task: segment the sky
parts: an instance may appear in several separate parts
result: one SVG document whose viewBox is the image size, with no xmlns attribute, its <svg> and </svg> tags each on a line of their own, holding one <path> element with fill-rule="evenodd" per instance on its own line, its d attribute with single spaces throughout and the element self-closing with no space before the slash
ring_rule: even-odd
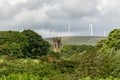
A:
<svg viewBox="0 0 120 80">
<path fill-rule="evenodd" d="M 10 30 L 22 31 L 26 29 L 30 29 L 35 31 L 44 37 L 63 36 L 90 36 L 89 25 L 89 21 L 90 17 L 92 17 L 93 27 L 93 36 L 107 36 L 109 32 L 113 30 L 114 29 L 119 29 L 120 25 L 120 5 L 119 7 L 120 0 L 0 0 L 0 29 L 1 31 Z M 68 35 L 68 22 L 70 25 L 70 32 Z"/>
</svg>

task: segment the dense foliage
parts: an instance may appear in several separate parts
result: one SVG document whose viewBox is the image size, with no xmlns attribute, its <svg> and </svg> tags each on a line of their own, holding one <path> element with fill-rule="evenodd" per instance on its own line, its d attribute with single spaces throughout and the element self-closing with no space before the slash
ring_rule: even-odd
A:
<svg viewBox="0 0 120 80">
<path fill-rule="evenodd" d="M 0 53 L 2 54 L 0 57 L 0 79 L 3 80 L 17 80 L 15 79 L 22 80 L 120 80 L 120 29 L 116 29 L 111 32 L 107 38 L 99 42 L 98 43 L 98 44 L 94 46 L 88 45 L 63 45 L 60 52 L 54 52 L 49 50 L 50 46 L 48 42 L 44 41 L 40 35 L 31 30 L 26 30 L 22 32 L 13 32 L 15 31 L 3 32 L 1 33 L 0 48 Z M 9 38 L 6 37 L 10 34 Z M 25 57 L 30 57 L 28 58 L 23 58 Z M 14 36 L 16 40 L 14 40 Z M 17 34 L 17 36 L 14 35 Z M 2 55 L 5 54 L 4 56 Z"/>
<path fill-rule="evenodd" d="M 106 49 L 109 50 L 107 49 L 119 50 L 120 48 L 120 29 L 116 29 L 112 31 L 109 33 L 109 34 L 107 39 L 103 40 L 97 44 L 97 46 L 99 49 L 106 50 Z"/>
<path fill-rule="evenodd" d="M 33 31 L 31 30 L 24 30 L 23 32 L 26 36 L 28 40 L 29 46 L 26 47 L 26 54 L 25 55 L 29 57 L 34 57 L 32 58 L 39 56 L 46 55 L 46 54 L 49 50 L 50 44 L 44 40 L 43 41 L 42 37 Z"/>
<path fill-rule="evenodd" d="M 65 45 L 61 47 L 61 56 L 68 58 L 77 53 L 81 53 L 88 50 L 89 49 L 93 48 L 93 46 L 89 45 Z"/>
<path fill-rule="evenodd" d="M 49 50 L 50 44 L 44 40 L 43 41 L 42 37 L 35 32 L 31 30 L 24 30 L 23 32 L 13 31 L 0 32 L 0 40 L 1 38 L 0 43 L 0 53 L 4 55 L 8 55 L 14 57 L 12 56 L 17 57 L 29 57 L 33 58 L 41 56 L 46 55 L 46 54 Z"/>
</svg>

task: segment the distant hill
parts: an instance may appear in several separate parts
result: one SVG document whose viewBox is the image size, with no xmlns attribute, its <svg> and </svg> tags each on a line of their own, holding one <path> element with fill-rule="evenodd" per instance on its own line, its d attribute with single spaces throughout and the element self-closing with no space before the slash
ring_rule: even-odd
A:
<svg viewBox="0 0 120 80">
<path fill-rule="evenodd" d="M 67 37 L 61 37 L 62 41 L 63 46 L 64 45 L 68 44 L 69 45 L 80 45 L 84 44 L 91 45 L 95 45 L 95 44 L 103 39 L 107 38 L 106 37 L 94 36 L 69 36 L 71 37 L 65 36 Z M 47 40 L 52 46 L 53 42 L 53 38 L 45 38 L 46 42 Z"/>
</svg>

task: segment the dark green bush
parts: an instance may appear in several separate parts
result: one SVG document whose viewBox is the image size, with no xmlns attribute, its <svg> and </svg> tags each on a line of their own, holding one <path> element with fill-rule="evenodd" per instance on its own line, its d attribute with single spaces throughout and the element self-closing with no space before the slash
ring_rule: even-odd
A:
<svg viewBox="0 0 120 80">
<path fill-rule="evenodd" d="M 26 51 L 26 52 L 25 56 L 33 58 L 36 58 L 38 56 L 42 56 L 47 54 L 47 53 L 50 49 L 50 45 L 47 41 L 43 40 L 41 36 L 35 32 L 31 30 L 24 30 L 23 32 L 26 37 L 27 37 L 29 46 L 27 46 L 25 47 Z"/>
<path fill-rule="evenodd" d="M 36 58 L 41 56 L 46 55 L 49 50 L 50 44 L 43 39 L 42 38 L 40 35 L 35 32 L 31 30 L 24 30 L 23 32 L 13 31 L 4 31 L 2 32 L 1 30 L 0 35 L 1 35 L 0 38 L 0 54 L 4 55 L 8 55 L 14 57 L 12 56 L 17 57 L 22 57 L 26 58 L 27 57 Z"/>
<path fill-rule="evenodd" d="M 63 45 L 65 46 L 61 47 L 61 54 L 60 52 L 61 56 L 68 58 L 72 56 L 72 55 L 77 53 L 81 53 L 90 49 L 94 47 L 90 45 Z"/>
<path fill-rule="evenodd" d="M 61 59 L 61 56 L 59 52 L 50 51 L 46 54 L 48 54 L 48 56 L 54 57 L 53 58 L 58 60 Z"/>
<path fill-rule="evenodd" d="M 79 63 L 79 62 L 71 60 L 60 60 L 62 61 L 57 61 L 53 63 L 55 67 L 55 69 L 61 72 L 62 73 L 74 73 L 74 70 L 78 67 Z"/>
<path fill-rule="evenodd" d="M 75 73 L 78 77 L 78 74 L 80 78 L 90 76 L 91 78 L 100 77 L 104 77 L 102 78 L 107 77 L 109 76 L 111 72 L 110 71 L 112 67 L 111 64 L 111 60 L 108 53 L 106 53 L 98 52 L 96 48 L 92 48 L 94 49 L 89 50 L 81 55 L 80 60 L 79 58 L 80 63 L 78 68 L 75 70 Z"/>
<path fill-rule="evenodd" d="M 99 42 L 98 43 L 96 46 L 97 47 L 103 51 L 110 50 L 110 49 L 119 50 L 120 48 L 120 29 L 116 29 L 112 31 L 111 31 L 106 39 Z"/>
</svg>

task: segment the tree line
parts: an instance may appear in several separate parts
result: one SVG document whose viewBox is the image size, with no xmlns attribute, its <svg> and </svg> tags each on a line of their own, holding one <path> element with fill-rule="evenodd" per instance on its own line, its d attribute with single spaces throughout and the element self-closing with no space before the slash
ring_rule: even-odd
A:
<svg viewBox="0 0 120 80">
<path fill-rule="evenodd" d="M 25 58 L 27 57 L 36 58 L 43 55 L 47 55 L 46 54 L 49 50 L 50 44 L 46 41 L 44 39 L 43 40 L 41 36 L 32 30 L 24 30 L 23 32 L 13 31 L 1 31 L 0 34 L 0 54 L 3 55 L 8 55 L 12 57 L 21 57 Z"/>
</svg>

